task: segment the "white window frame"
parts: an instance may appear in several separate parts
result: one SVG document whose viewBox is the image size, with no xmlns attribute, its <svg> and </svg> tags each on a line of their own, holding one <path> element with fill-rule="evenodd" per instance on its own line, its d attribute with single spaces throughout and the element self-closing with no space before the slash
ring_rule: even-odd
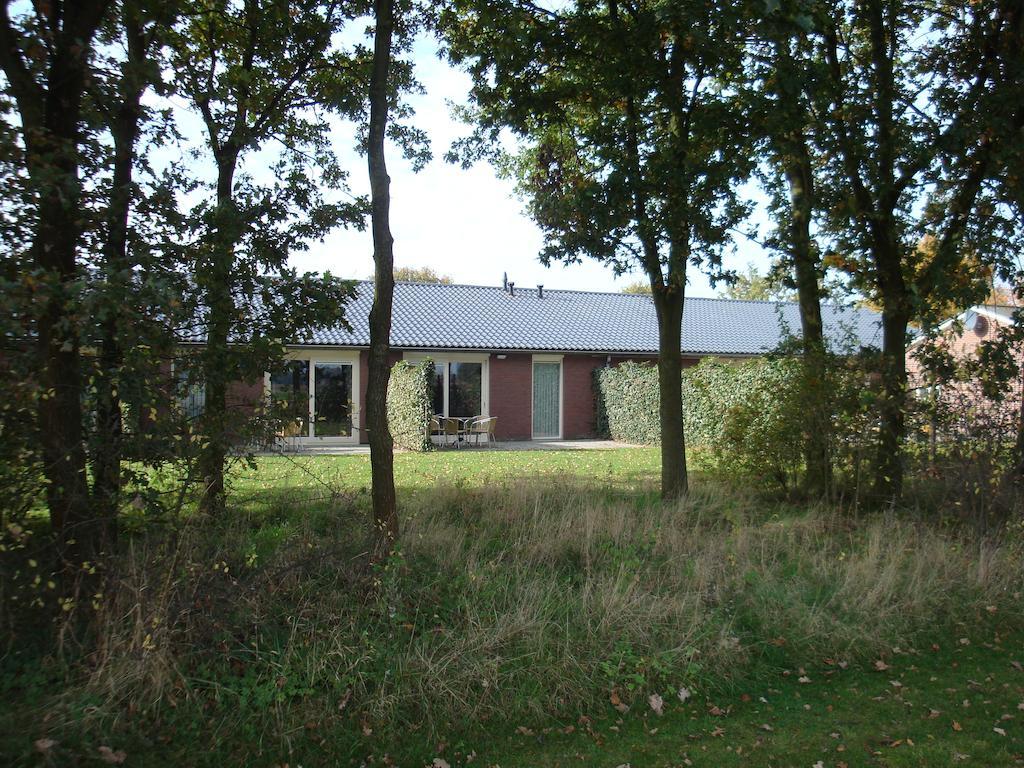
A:
<svg viewBox="0 0 1024 768">
<path fill-rule="evenodd" d="M 448 363 L 481 363 L 481 416 L 487 419 L 490 415 L 490 400 L 489 367 L 490 353 L 435 353 L 424 351 L 414 352 L 406 352 L 402 355 L 404 360 L 413 364 L 417 364 L 428 358 L 438 367 L 445 366 L 445 370 L 442 379 L 444 416 L 448 416 L 449 402 L 449 380 Z"/>
<path fill-rule="evenodd" d="M 307 433 L 297 439 L 305 445 L 359 444 L 361 432 L 361 419 L 360 356 L 358 351 L 340 350 L 325 350 L 309 348 L 287 350 L 285 357 L 286 361 L 296 360 L 309 361 L 308 374 L 309 407 L 307 419 Z M 314 436 L 315 393 L 315 369 L 317 363 L 335 364 L 348 364 L 352 366 L 352 434 L 348 436 L 336 436 L 318 437 Z M 264 394 L 269 403 L 271 395 L 270 372 L 266 372 L 264 378 Z"/>
<path fill-rule="evenodd" d="M 565 398 L 564 375 L 564 355 L 540 354 L 533 354 L 531 362 L 530 409 L 531 427 L 531 440 L 562 440 L 564 435 L 564 412 Z M 537 437 L 534 431 L 534 415 L 533 411 L 534 395 L 534 375 L 536 363 L 559 363 L 559 420 L 558 435 L 554 437 L 549 436 Z"/>
</svg>

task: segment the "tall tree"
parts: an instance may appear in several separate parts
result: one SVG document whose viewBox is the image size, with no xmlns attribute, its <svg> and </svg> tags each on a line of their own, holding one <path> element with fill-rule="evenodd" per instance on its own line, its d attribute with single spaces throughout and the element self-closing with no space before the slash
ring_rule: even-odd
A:
<svg viewBox="0 0 1024 768">
<path fill-rule="evenodd" d="M 197 0 L 191 4 L 171 39 L 177 90 L 188 98 L 203 122 L 206 146 L 216 171 L 211 200 L 201 203 L 195 217 L 204 230 L 194 272 L 204 320 L 204 344 L 200 359 L 206 399 L 201 424 L 205 447 L 200 462 L 204 510 L 217 513 L 224 505 L 226 457 L 233 441 L 238 440 L 229 406 L 229 387 L 233 381 L 260 378 L 281 354 L 281 340 L 289 338 L 304 323 L 301 306 L 287 306 L 284 313 L 277 311 L 281 296 L 295 295 L 295 286 L 321 311 L 334 304 L 334 311 L 304 321 L 338 323 L 349 289 L 328 276 L 318 283 L 307 276 L 300 281 L 286 266 L 289 254 L 337 225 L 364 225 L 365 203 L 333 203 L 323 196 L 346 185 L 331 149 L 326 112 L 358 117 L 363 102 L 360 84 L 366 57 L 360 52 L 348 53 L 336 47 L 334 37 L 361 9 L 336 0 L 241 0 Z M 273 141 L 282 148 L 272 169 L 275 181 L 261 184 L 255 175 L 243 174 L 242 160 Z M 269 336 L 249 326 L 242 305 L 263 304 L 281 324 Z"/>
<path fill-rule="evenodd" d="M 771 244 L 781 252 L 784 270 L 792 274 L 800 312 L 803 376 L 803 394 L 808 405 L 805 438 L 806 487 L 811 494 L 826 494 L 831 483 L 830 437 L 831 420 L 826 365 L 826 350 L 821 309 L 821 300 L 824 266 L 812 230 L 815 216 L 822 212 L 815 179 L 814 112 L 821 66 L 811 57 L 809 29 L 813 5 L 799 0 L 766 4 L 766 12 L 755 27 L 755 42 L 749 47 L 751 68 L 746 86 L 752 90 L 751 107 L 765 116 L 759 126 L 764 139 L 777 228 Z"/>
<path fill-rule="evenodd" d="M 391 64 L 394 4 L 393 0 L 374 0 L 375 25 L 373 62 L 369 90 L 369 123 L 367 153 L 372 205 L 372 233 L 374 249 L 374 297 L 369 316 L 370 346 L 368 362 L 367 419 L 371 457 L 371 492 L 375 531 L 375 560 L 388 556 L 398 533 L 394 472 L 393 441 L 387 418 L 387 391 L 390 374 L 389 356 L 394 284 L 393 237 L 390 228 L 390 180 L 387 169 L 384 146 L 390 101 L 389 74 Z"/>
<path fill-rule="evenodd" d="M 137 372 L 125 375 L 125 347 L 141 337 L 139 323 L 147 320 L 131 308 L 137 303 L 130 298 L 138 292 L 137 258 L 132 258 L 129 229 L 133 206 L 137 198 L 137 148 L 146 116 L 142 97 L 155 84 L 161 83 L 159 52 L 162 41 L 174 19 L 174 3 L 141 0 L 123 0 L 115 6 L 102 37 L 108 61 L 98 61 L 88 100 L 100 127 L 110 134 L 111 149 L 109 186 L 99 228 L 100 258 L 97 271 L 103 279 L 88 308 L 97 318 L 98 354 L 91 384 L 95 394 L 95 434 L 90 441 L 94 504 L 107 550 L 113 550 L 122 481 L 123 435 L 121 390 L 131 385 L 128 379 Z"/>
<path fill-rule="evenodd" d="M 579 2 L 553 12 L 526 1 L 507 0 L 498 3 L 460 2 L 445 17 L 451 59 L 466 65 L 473 79 L 475 135 L 455 148 L 466 162 L 494 150 L 503 129 L 510 129 L 522 142 L 522 150 L 500 162 L 515 179 L 547 241 L 541 259 L 574 262 L 586 256 L 602 260 L 620 274 L 638 266 L 647 275 L 658 320 L 662 496 L 671 500 L 687 492 L 685 445 L 682 420 L 681 329 L 688 265 L 700 265 L 716 275 L 731 230 L 746 213 L 736 194 L 737 184 L 752 170 L 747 132 L 734 84 L 742 66 L 743 24 L 740 7 L 654 2 Z"/>
<path fill-rule="evenodd" d="M 52 0 L 46 3 L 33 3 L 30 10 L 12 19 L 7 1 L 0 6 L 0 61 L 20 120 L 25 162 L 32 188 L 35 225 L 31 248 L 33 265 L 37 272 L 38 309 L 35 324 L 41 392 L 37 409 L 49 513 L 63 556 L 75 560 L 90 557 L 98 544 L 99 529 L 92 515 L 87 479 L 83 424 L 80 319 L 78 311 L 82 276 L 78 256 L 82 227 L 81 211 L 82 109 L 94 39 L 112 0 Z"/>
<path fill-rule="evenodd" d="M 820 4 L 813 17 L 817 32 L 815 54 L 824 65 L 828 106 L 818 140 L 828 160 L 822 181 L 829 204 L 830 228 L 842 257 L 837 262 L 864 293 L 878 301 L 882 310 L 882 384 L 875 489 L 880 500 L 899 499 L 903 483 L 902 441 L 905 433 L 907 329 L 911 320 L 932 321 L 932 305 L 957 295 L 964 305 L 976 299 L 985 279 L 963 279 L 971 271 L 972 235 L 983 236 L 987 215 L 976 203 L 992 170 L 993 142 L 974 117 L 997 81 L 997 59 L 993 46 L 1009 22 L 1008 3 L 957 4 L 941 2 L 919 4 L 882 0 Z M 934 245 L 921 247 L 926 234 Z"/>
</svg>

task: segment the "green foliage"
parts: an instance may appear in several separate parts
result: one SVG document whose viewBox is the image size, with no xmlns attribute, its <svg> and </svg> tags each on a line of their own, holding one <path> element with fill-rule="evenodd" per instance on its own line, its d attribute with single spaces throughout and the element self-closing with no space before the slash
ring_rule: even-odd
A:
<svg viewBox="0 0 1024 768">
<path fill-rule="evenodd" d="M 723 361 L 710 357 L 683 371 L 684 430 L 688 444 L 701 448 L 712 469 L 729 479 L 754 478 L 783 490 L 792 489 L 803 467 L 803 451 L 806 435 L 805 382 L 800 358 L 782 356 L 743 361 Z M 636 444 L 657 444 L 659 440 L 659 396 L 657 367 L 646 364 L 631 362 L 595 370 L 597 426 L 600 433 L 619 441 Z M 832 452 L 843 468 L 852 468 L 852 454 L 859 453 L 864 443 L 866 415 L 873 403 L 860 397 L 861 368 L 857 365 L 842 365 L 832 364 L 825 385 L 832 408 Z"/>
<path fill-rule="evenodd" d="M 775 271 L 763 276 L 753 263 L 747 265 L 746 270 L 736 275 L 734 280 L 727 285 L 719 294 L 721 297 L 731 299 L 782 302 L 796 300 L 796 291 L 784 286 L 780 277 Z"/>
<path fill-rule="evenodd" d="M 782 701 L 766 689 L 790 685 L 803 696 L 869 671 L 879 657 L 893 665 L 928 664 L 931 654 L 892 656 L 893 647 L 926 649 L 936 641 L 948 652 L 959 637 L 992 640 L 990 621 L 1001 620 L 1008 632 L 1021 628 L 1015 595 L 1022 587 L 1019 549 L 1011 542 L 961 535 L 927 523 L 904 524 L 892 516 L 855 520 L 832 512 L 750 500 L 710 483 L 695 484 L 689 500 L 676 506 L 650 503 L 658 472 L 655 450 L 407 453 L 396 457 L 398 493 L 409 509 L 400 549 L 384 563 L 367 564 L 364 514 L 367 456 L 264 457 L 237 482 L 224 518 L 195 517 L 179 528 L 151 525 L 136 533 L 97 615 L 95 629 L 70 651 L 16 628 L 10 650 L 0 660 L 0 751 L 16 764 L 40 762 L 35 740 L 51 739 L 52 764 L 87 764 L 103 744 L 148 764 L 221 766 L 252 763 L 256 748 L 266 764 L 357 765 L 386 751 L 398 765 L 429 765 L 438 754 L 453 765 L 467 764 L 457 756 L 496 743 L 495 733 L 591 720 L 600 732 L 646 719 L 647 733 L 684 709 L 687 728 L 714 703 L 734 715 L 710 721 L 728 728 L 745 711 L 740 692 Z M 654 722 L 648 696 L 662 696 L 667 716 Z M 620 714 L 609 700 L 612 690 L 631 711 Z M 1001 633 L 1008 653 L 1018 635 Z M 25 569 L 29 584 L 44 566 Z M 814 684 L 797 683 L 801 666 Z M 986 717 L 986 734 L 1002 712 Z M 543 478 L 553 463 L 564 472 Z M 790 696 L 795 712 L 806 702 Z"/>
<path fill-rule="evenodd" d="M 433 389 L 436 385 L 434 365 L 429 358 L 415 365 L 405 361 L 399 361 L 392 369 L 388 385 L 387 408 L 388 423 L 395 445 L 413 451 L 425 451 L 433 448 L 429 436 L 429 425 L 433 410 Z"/>
</svg>

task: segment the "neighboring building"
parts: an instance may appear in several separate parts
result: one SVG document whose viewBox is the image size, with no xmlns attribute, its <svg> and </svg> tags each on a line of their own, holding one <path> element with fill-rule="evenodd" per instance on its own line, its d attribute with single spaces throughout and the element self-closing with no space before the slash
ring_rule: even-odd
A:
<svg viewBox="0 0 1024 768">
<path fill-rule="evenodd" d="M 406 282 L 396 284 L 391 339 L 394 361 L 431 359 L 436 363 L 438 385 L 434 411 L 447 416 L 496 416 L 498 439 L 569 439 L 594 437 L 593 369 L 627 360 L 656 361 L 658 340 L 656 315 L 650 296 L 576 291 Z M 373 283 L 363 282 L 345 312 L 352 329 L 325 329 L 289 345 L 290 364 L 286 370 L 267 375 L 261 391 L 258 383 L 239 393 L 248 396 L 270 394 L 297 402 L 309 401 L 308 417 L 301 425 L 300 442 L 313 445 L 366 442 L 364 421 L 369 335 L 368 319 Z M 788 333 L 800 333 L 797 304 L 716 299 L 688 298 L 685 305 L 681 355 L 686 366 L 704 357 L 741 358 L 759 356 L 777 347 Z M 880 346 L 878 312 L 829 305 L 822 307 L 827 336 L 833 345 Z"/>
<path fill-rule="evenodd" d="M 934 390 L 917 356 L 926 339 L 922 336 L 911 342 L 907 350 L 907 364 L 909 385 L 912 392 L 921 400 L 934 399 L 944 406 L 951 423 L 949 428 L 955 431 L 970 429 L 972 424 L 979 426 L 983 423 L 1003 428 L 1011 434 L 1015 432 L 1021 402 L 1022 382 L 1020 374 L 1009 386 L 1009 391 L 1002 403 L 995 404 L 983 395 L 979 382 L 969 380 L 948 382 Z M 976 357 L 982 344 L 997 337 L 1000 329 L 1011 325 L 1016 307 L 1004 305 L 978 305 L 939 325 L 939 341 L 957 361 L 964 361 Z"/>
</svg>

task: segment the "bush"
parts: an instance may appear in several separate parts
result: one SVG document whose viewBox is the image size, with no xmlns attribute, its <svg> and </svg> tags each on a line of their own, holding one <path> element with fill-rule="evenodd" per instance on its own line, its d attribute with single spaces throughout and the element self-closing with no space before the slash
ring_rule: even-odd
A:
<svg viewBox="0 0 1024 768">
<path fill-rule="evenodd" d="M 745 672 L 792 667 L 829 656 L 865 665 L 894 646 L 957 632 L 991 610 L 1019 622 L 1017 593 L 1024 585 L 1019 553 L 1005 542 L 958 538 L 942 528 L 877 518 L 857 523 L 823 509 L 788 518 L 707 485 L 677 505 L 643 504 L 567 477 L 468 486 L 463 482 L 440 485 L 418 498 L 417 512 L 406 521 L 400 554 L 376 571 L 366 567 L 361 510 L 338 503 L 325 516 L 308 515 L 308 491 L 280 501 L 270 515 L 234 509 L 224 519 L 197 519 L 170 536 L 154 528 L 135 537 L 100 608 L 92 643 L 63 672 L 52 656 L 21 639 L 25 657 L 5 690 L 10 703 L 0 718 L 0 745 L 46 737 L 58 740 L 63 764 L 71 764 L 112 737 L 150 764 L 244 765 L 258 742 L 267 761 L 340 764 L 379 737 L 394 758 L 398 740 L 433 744 L 464 728 L 569 720 L 606 709 L 613 689 L 629 704 L 685 686 L 709 696 Z M 174 752 L 213 738 L 216 751 Z M 765 641 L 779 636 L 788 640 L 779 648 Z"/>
<path fill-rule="evenodd" d="M 429 358 L 416 365 L 403 361 L 396 363 L 392 369 L 388 385 L 387 410 L 389 427 L 396 446 L 413 451 L 429 451 L 432 446 L 429 435 L 429 426 L 433 408 L 433 388 L 435 384 L 434 364 Z"/>
<path fill-rule="evenodd" d="M 801 359 L 792 355 L 733 362 L 709 358 L 683 371 L 684 432 L 688 445 L 701 449 L 707 467 L 730 478 L 754 478 L 784 491 L 793 487 L 803 467 L 806 431 L 809 427 Z M 631 362 L 596 370 L 595 381 L 598 428 L 614 440 L 639 444 L 656 444 L 660 441 L 658 376 L 656 366 Z M 870 419 L 858 394 L 863 377 L 861 365 L 841 363 L 839 357 L 829 362 L 825 385 L 831 406 L 831 448 L 834 460 L 843 468 L 853 467 L 863 451 Z"/>
</svg>

